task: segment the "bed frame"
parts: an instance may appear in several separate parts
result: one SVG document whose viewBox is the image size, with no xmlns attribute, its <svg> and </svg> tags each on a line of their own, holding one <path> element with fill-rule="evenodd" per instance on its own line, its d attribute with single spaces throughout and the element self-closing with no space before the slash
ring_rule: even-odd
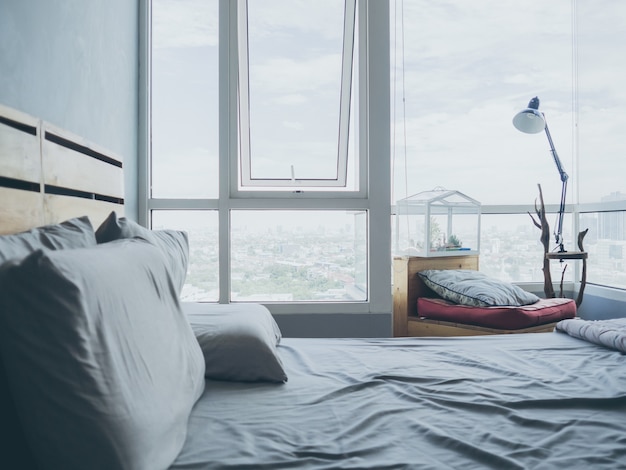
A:
<svg viewBox="0 0 626 470">
<path fill-rule="evenodd" d="M 16 233 L 38 226 L 55 223 L 87 214 L 95 229 L 113 209 L 122 216 L 124 211 L 123 165 L 120 157 L 102 148 L 42 120 L 0 104 L 0 234 Z"/>
</svg>

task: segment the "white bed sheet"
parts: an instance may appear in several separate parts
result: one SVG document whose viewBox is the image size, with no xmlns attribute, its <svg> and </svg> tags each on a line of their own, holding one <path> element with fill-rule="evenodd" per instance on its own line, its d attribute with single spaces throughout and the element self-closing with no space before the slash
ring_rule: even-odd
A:
<svg viewBox="0 0 626 470">
<path fill-rule="evenodd" d="M 557 332 L 547 333 L 455 338 L 338 339 L 284 339 L 278 349 L 290 379 L 285 385 L 207 381 L 206 390 L 191 414 L 186 444 L 171 469 L 487 469 L 626 469 L 626 362 L 622 354 Z"/>
</svg>

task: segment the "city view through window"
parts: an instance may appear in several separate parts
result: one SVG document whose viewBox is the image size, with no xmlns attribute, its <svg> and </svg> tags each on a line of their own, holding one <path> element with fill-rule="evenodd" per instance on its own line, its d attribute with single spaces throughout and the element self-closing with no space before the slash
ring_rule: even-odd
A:
<svg viewBox="0 0 626 470">
<path fill-rule="evenodd" d="M 333 214 L 332 223 L 323 224 L 324 216 L 315 213 L 316 224 L 293 223 L 288 214 L 274 213 L 272 222 L 259 226 L 249 214 L 241 214 L 233 227 L 233 263 L 231 287 L 233 301 L 295 302 L 300 301 L 363 301 L 366 295 L 364 284 L 366 271 L 364 235 L 364 214 Z M 540 232 L 527 214 L 512 215 L 483 215 L 481 219 L 480 270 L 489 275 L 511 282 L 543 283 L 542 261 L 544 249 L 539 240 Z M 154 211 L 153 227 L 158 228 L 178 228 L 188 230 L 190 239 L 190 268 L 182 299 L 192 301 L 216 301 L 218 297 L 218 239 L 216 217 L 211 211 L 198 211 L 194 213 L 170 211 Z M 597 284 L 626 288 L 623 260 L 625 241 L 611 240 L 611 234 L 598 240 L 593 234 L 612 229 L 624 232 L 624 213 L 583 214 L 580 225 L 590 229 L 585 248 L 589 253 L 588 279 Z M 557 281 L 565 268 L 564 281 L 572 281 L 580 266 L 571 261 L 566 264 L 552 263 L 552 278 Z M 565 232 L 566 241 L 571 239 L 571 229 Z M 194 223 L 187 224 L 188 216 L 193 216 Z M 567 216 L 565 227 L 569 226 L 571 218 Z"/>
</svg>

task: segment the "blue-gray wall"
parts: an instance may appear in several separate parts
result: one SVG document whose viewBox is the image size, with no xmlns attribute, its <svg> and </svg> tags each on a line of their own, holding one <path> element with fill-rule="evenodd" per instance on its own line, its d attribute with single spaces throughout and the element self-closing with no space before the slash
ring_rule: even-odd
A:
<svg viewBox="0 0 626 470">
<path fill-rule="evenodd" d="M 0 0 L 0 103 L 45 120 L 114 152 L 125 160 L 126 214 L 136 219 L 137 207 L 138 83 L 139 0 Z"/>
</svg>

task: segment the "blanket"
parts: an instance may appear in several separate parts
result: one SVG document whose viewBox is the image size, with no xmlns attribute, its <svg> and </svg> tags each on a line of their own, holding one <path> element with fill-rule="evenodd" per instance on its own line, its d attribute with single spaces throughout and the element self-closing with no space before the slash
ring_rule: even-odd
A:
<svg viewBox="0 0 626 470">
<path fill-rule="evenodd" d="M 596 320 L 568 319 L 560 321 L 556 326 L 556 330 L 586 341 L 624 352 L 626 352 L 626 318 L 616 318 L 618 319 L 600 320 Z"/>
</svg>

